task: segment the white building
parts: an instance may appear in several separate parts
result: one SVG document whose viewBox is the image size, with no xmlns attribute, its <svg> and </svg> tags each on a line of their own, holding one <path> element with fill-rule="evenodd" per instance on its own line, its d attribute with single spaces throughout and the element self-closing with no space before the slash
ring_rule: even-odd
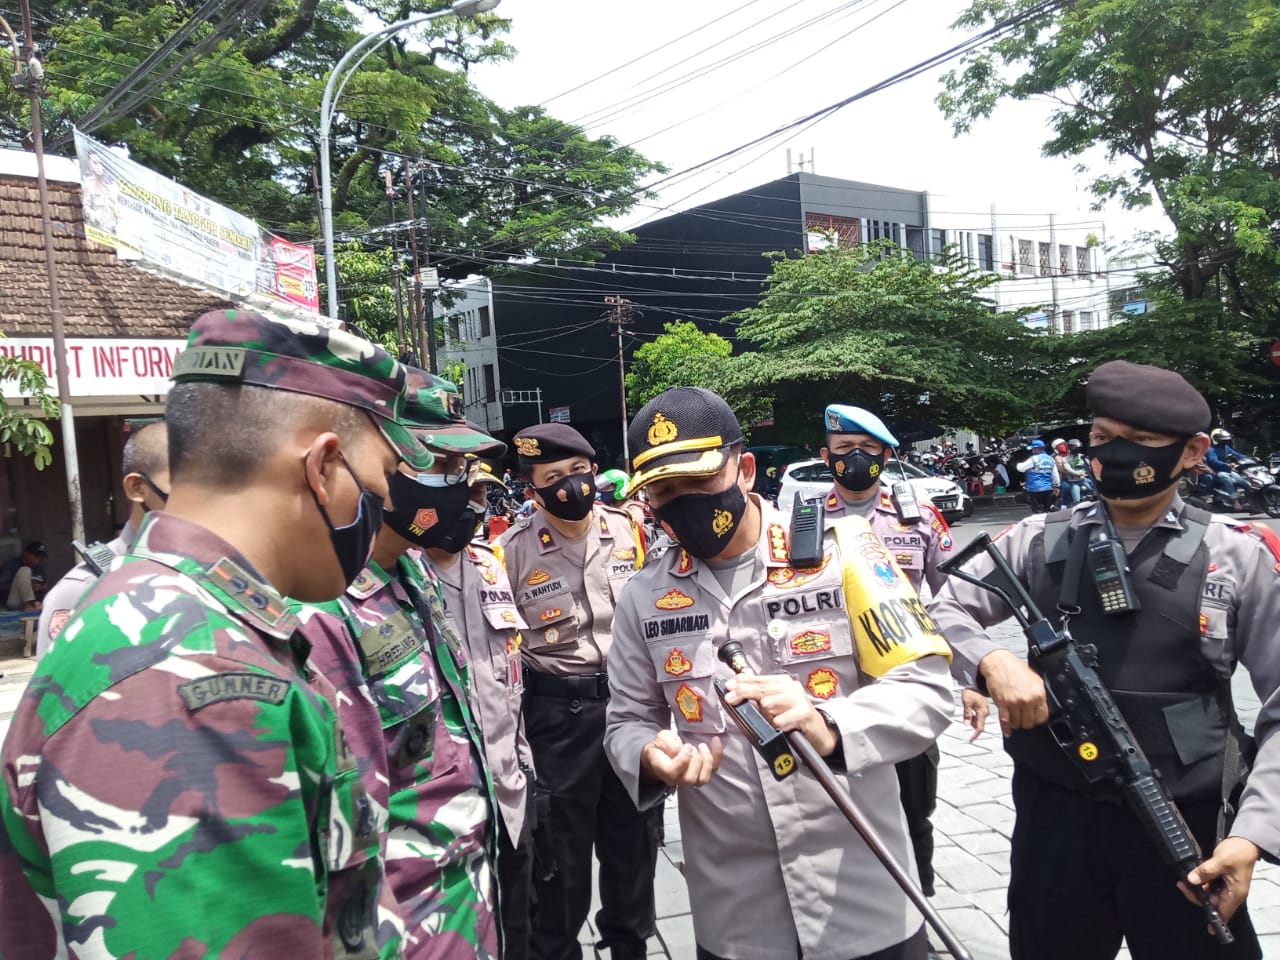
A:
<svg viewBox="0 0 1280 960">
<path fill-rule="evenodd" d="M 445 307 L 436 300 L 435 316 L 443 320 L 445 339 L 439 349 L 441 368 L 458 361 L 465 365 L 466 371 L 459 386 L 463 394 L 466 418 L 494 435 L 504 429 L 498 361 L 497 333 L 493 318 L 492 288 L 488 278 L 472 278 L 464 281 L 446 283 L 444 293 L 457 295 L 451 306 Z"/>
<path fill-rule="evenodd" d="M 1100 222 L 1056 227 L 1050 222 L 1029 228 L 998 222 L 993 214 L 991 232 L 947 231 L 947 241 L 960 247 L 961 253 L 982 269 L 993 269 L 1003 278 L 987 291 L 1002 312 L 1019 312 L 1030 328 L 1064 334 L 1100 329 L 1112 325 L 1108 285 L 1108 271 L 1102 239 L 1103 227 Z M 997 236 L 996 253 L 992 258 L 990 236 Z"/>
</svg>

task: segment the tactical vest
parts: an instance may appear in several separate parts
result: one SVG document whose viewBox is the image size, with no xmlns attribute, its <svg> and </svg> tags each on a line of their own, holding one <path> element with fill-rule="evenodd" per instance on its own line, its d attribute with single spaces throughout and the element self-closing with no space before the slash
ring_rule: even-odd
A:
<svg viewBox="0 0 1280 960">
<path fill-rule="evenodd" d="M 1231 703 L 1229 681 L 1219 676 L 1200 651 L 1200 610 L 1210 555 L 1204 540 L 1209 515 L 1187 506 L 1181 516 L 1185 531 L 1154 527 L 1129 556 L 1131 576 L 1142 610 L 1131 614 L 1106 616 L 1087 568 L 1082 572 L 1078 594 L 1079 613 L 1071 616 L 1070 629 L 1076 642 L 1095 646 L 1099 673 L 1146 754 L 1175 799 L 1207 799 L 1221 796 L 1229 732 L 1238 726 Z M 1062 510 L 1048 516 L 1044 532 L 1033 540 L 1029 589 L 1039 608 L 1056 618 L 1072 538 L 1090 534 L 1090 527 L 1070 528 L 1071 510 Z M 1088 784 L 1071 764 L 1045 726 L 1014 732 L 1006 746 L 1015 761 L 1042 778 L 1076 792 L 1120 796 L 1113 784 Z"/>
</svg>

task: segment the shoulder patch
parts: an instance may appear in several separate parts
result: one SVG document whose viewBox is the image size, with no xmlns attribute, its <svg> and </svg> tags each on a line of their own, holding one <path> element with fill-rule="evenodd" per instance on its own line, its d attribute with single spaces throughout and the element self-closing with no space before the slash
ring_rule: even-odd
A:
<svg viewBox="0 0 1280 960">
<path fill-rule="evenodd" d="M 286 698 L 291 684 L 287 680 L 264 673 L 245 671 L 235 671 L 216 674 L 187 681 L 178 686 L 179 694 L 191 712 L 219 702 L 238 699 L 250 699 L 278 705 Z"/>
</svg>

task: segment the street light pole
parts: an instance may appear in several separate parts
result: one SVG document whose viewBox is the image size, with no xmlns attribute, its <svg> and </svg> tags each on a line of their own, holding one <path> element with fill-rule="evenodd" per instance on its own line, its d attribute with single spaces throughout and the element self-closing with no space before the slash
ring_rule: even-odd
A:
<svg viewBox="0 0 1280 960">
<path fill-rule="evenodd" d="M 349 79 L 373 50 L 396 33 L 447 15 L 468 16 L 489 11 L 495 8 L 501 0 L 457 0 L 448 8 L 407 18 L 392 24 L 362 38 L 341 57 L 330 73 L 323 93 L 320 116 L 320 161 L 322 214 L 321 212 L 329 316 L 336 320 L 338 316 L 337 270 L 334 255 L 333 209 L 331 190 L 330 133 L 336 101 Z"/>
<path fill-rule="evenodd" d="M 50 290 L 50 309 L 56 382 L 60 405 L 60 423 L 73 539 L 82 543 L 86 541 L 74 417 L 70 391 L 64 325 L 44 158 L 44 150 L 40 101 L 40 83 L 43 73 L 34 42 L 32 19 L 29 0 L 19 0 L 23 23 L 23 55 L 26 64 L 25 79 L 30 101 L 32 140 L 36 163 L 47 277 Z"/>
</svg>

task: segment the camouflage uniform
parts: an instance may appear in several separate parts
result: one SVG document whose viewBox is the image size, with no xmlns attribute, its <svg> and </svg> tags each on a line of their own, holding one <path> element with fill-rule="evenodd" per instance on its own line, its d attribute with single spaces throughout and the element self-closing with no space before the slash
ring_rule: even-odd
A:
<svg viewBox="0 0 1280 960">
<path fill-rule="evenodd" d="M 234 548 L 212 532 L 171 514 L 151 514 L 128 556 L 94 586 L 32 677 L 4 743 L 0 784 L 0 955 L 4 957 L 395 957 L 401 923 L 384 896 L 376 800 L 367 795 L 338 722 L 334 686 L 306 667 L 307 647 L 285 602 Z M 280 324 L 251 313 L 222 310 L 198 320 L 174 376 L 285 389 L 361 407 L 378 420 L 396 416 L 403 401 L 403 368 L 379 348 L 316 324 Z M 381 423 L 385 435 L 412 461 L 430 466 L 430 456 L 393 423 Z"/>
<path fill-rule="evenodd" d="M 338 602 L 299 608 L 316 665 L 348 695 L 342 701 L 344 727 L 367 751 L 373 767 L 390 783 L 390 817 L 384 845 L 386 872 L 406 927 L 404 954 L 409 959 L 499 956 L 493 848 L 496 843 L 495 804 L 484 760 L 479 728 L 467 699 L 469 669 L 462 645 L 445 619 L 443 600 L 415 552 L 401 556 L 394 575 L 372 562 Z M 364 703 L 375 703 L 377 716 L 370 717 Z"/>
</svg>

